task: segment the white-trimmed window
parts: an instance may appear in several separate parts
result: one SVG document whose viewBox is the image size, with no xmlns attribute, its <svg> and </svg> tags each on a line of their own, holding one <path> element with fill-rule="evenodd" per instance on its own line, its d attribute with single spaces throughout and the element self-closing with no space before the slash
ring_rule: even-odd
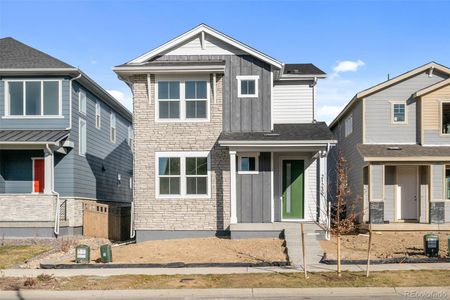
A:
<svg viewBox="0 0 450 300">
<path fill-rule="evenodd" d="M 238 97 L 243 98 L 253 98 L 258 97 L 258 86 L 259 76 L 257 75 L 250 75 L 246 76 L 237 76 L 238 92 Z"/>
<path fill-rule="evenodd" d="M 13 117 L 44 117 L 61 116 L 61 103 L 62 99 L 61 90 L 61 80 L 7 80 L 5 86 L 6 93 L 5 110 L 5 115 Z"/>
<path fill-rule="evenodd" d="M 117 142 L 116 141 L 116 114 L 113 112 L 111 112 L 110 119 L 110 141 L 113 143 Z"/>
<path fill-rule="evenodd" d="M 79 155 L 85 156 L 87 147 L 87 125 L 86 120 L 80 118 L 79 121 Z"/>
<path fill-rule="evenodd" d="M 100 102 L 97 101 L 96 103 L 95 110 L 95 116 L 96 128 L 99 129 L 101 128 L 101 107 Z"/>
<path fill-rule="evenodd" d="M 353 129 L 352 114 L 350 114 L 345 120 L 344 124 L 345 136 L 346 137 L 350 135 L 352 133 Z"/>
<path fill-rule="evenodd" d="M 156 179 L 157 193 L 157 198 L 208 198 L 210 195 L 210 165 L 208 152 L 181 152 L 177 153 L 171 152 L 165 153 L 156 153 L 156 169 L 158 174 Z"/>
<path fill-rule="evenodd" d="M 86 111 L 87 99 L 86 91 L 80 88 L 79 93 L 79 112 L 85 115 L 86 115 Z"/>
<path fill-rule="evenodd" d="M 240 154 L 238 157 L 238 174 L 257 174 L 259 170 L 259 156 L 256 154 Z"/>
<path fill-rule="evenodd" d="M 187 77 L 168 77 L 162 75 L 157 78 L 156 91 L 156 120 L 163 122 L 175 122 L 186 121 L 190 122 L 207 121 L 209 118 L 209 92 L 210 88 L 209 77 L 195 77 L 191 76 Z"/>
<path fill-rule="evenodd" d="M 133 128 L 130 124 L 128 127 L 128 144 L 131 148 L 133 145 Z"/>
<path fill-rule="evenodd" d="M 405 102 L 393 102 L 391 103 L 392 111 L 392 122 L 396 124 L 402 124 L 407 123 L 406 104 Z"/>
<path fill-rule="evenodd" d="M 444 101 L 446 102 L 441 102 L 441 133 L 444 134 L 450 134 L 450 102 L 448 101 Z"/>
</svg>

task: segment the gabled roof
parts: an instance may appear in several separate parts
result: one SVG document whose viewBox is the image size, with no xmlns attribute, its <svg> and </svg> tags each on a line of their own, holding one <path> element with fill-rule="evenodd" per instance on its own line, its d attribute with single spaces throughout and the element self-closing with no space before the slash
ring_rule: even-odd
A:
<svg viewBox="0 0 450 300">
<path fill-rule="evenodd" d="M 163 52 L 173 48 L 181 44 L 198 35 L 206 34 L 214 37 L 263 61 L 280 69 L 282 68 L 282 63 L 266 54 L 263 53 L 231 37 L 204 24 L 201 24 L 196 27 L 186 32 L 162 45 L 132 60 L 125 64 L 126 65 L 141 64 L 145 63 L 149 60 L 159 55 Z M 118 69 L 124 65 L 115 67 Z"/>
<path fill-rule="evenodd" d="M 288 75 L 302 76 L 303 75 L 313 75 L 324 76 L 327 74 L 326 73 L 313 64 L 309 63 L 300 64 L 296 63 L 297 64 L 285 64 L 283 70 L 283 76 Z"/>
<path fill-rule="evenodd" d="M 0 39 L 0 47 L 1 51 L 0 60 L 0 69 L 76 69 L 76 68 L 43 52 L 22 43 L 10 37 Z"/>
<path fill-rule="evenodd" d="M 356 94 L 333 121 L 329 124 L 330 128 L 333 128 L 342 117 L 347 111 L 356 101 L 368 96 L 381 90 L 396 84 L 397 83 L 406 79 L 414 76 L 423 72 L 427 70 L 436 70 L 450 75 L 450 68 L 442 65 L 435 62 L 431 62 L 414 69 L 393 78 L 371 87 Z"/>
<path fill-rule="evenodd" d="M 423 95 L 427 94 L 441 88 L 446 86 L 450 84 L 450 78 L 447 79 L 442 81 L 441 81 L 423 89 L 416 92 L 413 96 L 415 97 L 419 97 Z"/>
</svg>

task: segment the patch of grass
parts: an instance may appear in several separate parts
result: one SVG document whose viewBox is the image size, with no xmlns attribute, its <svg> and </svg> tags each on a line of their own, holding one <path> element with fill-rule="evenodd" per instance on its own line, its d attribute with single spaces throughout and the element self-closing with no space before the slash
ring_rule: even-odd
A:
<svg viewBox="0 0 450 300">
<path fill-rule="evenodd" d="M 45 252 L 49 250 L 49 248 L 45 246 L 35 245 L 6 245 L 4 246 L 0 246 L 0 269 L 4 269 L 24 262 L 35 256 Z"/>
<path fill-rule="evenodd" d="M 340 278 L 333 272 L 309 273 L 310 278 L 305 281 L 303 273 L 271 273 L 215 275 L 167 275 L 161 276 L 139 275 L 129 275 L 105 277 L 81 276 L 66 278 L 54 278 L 47 280 L 38 280 L 31 285 L 25 285 L 22 278 L 3 278 L 0 282 L 0 289 L 9 289 L 13 286 L 25 286 L 29 288 L 67 290 L 96 290 L 119 289 L 142 289 L 205 288 L 304 288 L 327 287 L 403 287 L 426 286 L 447 286 L 450 278 L 450 271 L 446 270 L 425 271 L 396 271 L 372 272 L 369 278 L 365 278 L 365 272 L 343 272 Z"/>
</svg>

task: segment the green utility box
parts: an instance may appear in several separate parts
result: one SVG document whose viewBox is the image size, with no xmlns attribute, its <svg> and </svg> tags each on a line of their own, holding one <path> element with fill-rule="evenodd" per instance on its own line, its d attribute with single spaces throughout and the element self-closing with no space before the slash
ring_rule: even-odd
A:
<svg viewBox="0 0 450 300">
<path fill-rule="evenodd" d="M 424 255 L 430 257 L 435 257 L 438 255 L 439 251 L 439 238 L 436 234 L 430 233 L 424 235 Z"/>
<path fill-rule="evenodd" d="M 111 245 L 105 244 L 100 247 L 100 253 L 101 261 L 104 263 L 108 263 L 112 262 L 112 252 Z"/>
<path fill-rule="evenodd" d="M 76 255 L 75 259 L 76 263 L 89 263 L 90 261 L 90 247 L 86 245 L 79 245 L 76 247 L 76 251 L 75 255 Z"/>
</svg>

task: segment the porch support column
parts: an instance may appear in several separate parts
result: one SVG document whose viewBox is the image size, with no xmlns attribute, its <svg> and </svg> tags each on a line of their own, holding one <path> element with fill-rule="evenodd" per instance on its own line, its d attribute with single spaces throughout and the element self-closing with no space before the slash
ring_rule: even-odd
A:
<svg viewBox="0 0 450 300">
<path fill-rule="evenodd" d="M 328 220 L 327 219 L 328 213 L 327 215 L 328 203 L 328 194 L 327 185 L 328 187 L 327 178 L 327 152 L 320 154 L 319 159 L 320 176 L 319 181 L 320 179 L 320 196 L 319 194 L 320 199 L 318 216 L 319 220 L 319 223 L 323 223 L 327 224 Z"/>
<path fill-rule="evenodd" d="M 229 151 L 230 157 L 230 183 L 231 187 L 230 200 L 231 200 L 230 207 L 230 224 L 237 224 L 237 207 L 236 186 L 236 151 Z"/>
<path fill-rule="evenodd" d="M 44 193 L 47 194 L 51 194 L 52 190 L 53 190 L 54 168 L 54 163 L 53 152 L 48 150 L 44 150 Z"/>
<path fill-rule="evenodd" d="M 385 174 L 384 165 L 369 165 L 369 181 L 370 179 L 369 188 L 369 201 L 370 199 L 369 208 L 369 221 L 373 224 L 380 224 L 384 223 L 384 176 Z"/>
</svg>

